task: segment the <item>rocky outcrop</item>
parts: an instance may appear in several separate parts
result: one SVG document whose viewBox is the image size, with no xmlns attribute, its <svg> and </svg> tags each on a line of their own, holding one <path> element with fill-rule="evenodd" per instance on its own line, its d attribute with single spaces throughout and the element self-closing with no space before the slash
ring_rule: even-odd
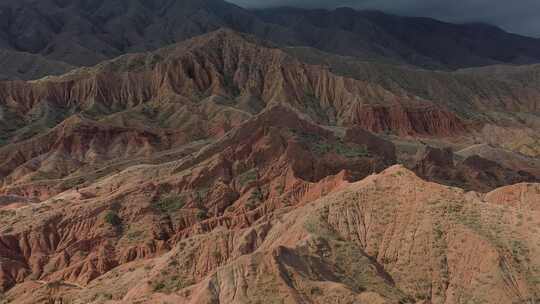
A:
<svg viewBox="0 0 540 304">
<path fill-rule="evenodd" d="M 145 255 L 146 259 L 116 266 L 109 260 L 116 255 L 104 248 L 99 250 L 108 260 L 95 260 L 93 268 L 99 273 L 103 267 L 114 269 L 85 284 L 86 288 L 79 288 L 72 278 L 66 277 L 55 289 L 44 295 L 50 286 L 47 277 L 38 281 L 28 281 L 9 290 L 6 295 L 17 303 L 33 298 L 72 300 L 83 303 L 113 300 L 118 303 L 159 303 L 169 301 L 181 303 L 206 303 L 210 301 L 246 303 L 256 300 L 287 299 L 287 303 L 326 303 L 335 301 L 380 303 L 465 302 L 472 298 L 495 303 L 517 302 L 537 297 L 534 280 L 536 247 L 527 229 L 534 225 L 536 184 L 525 184 L 499 189 L 484 195 L 423 181 L 401 166 L 395 166 L 355 183 L 345 184 L 335 191 L 300 207 L 275 210 L 244 227 L 223 224 L 210 231 L 202 231 L 179 238 L 167 250 L 155 245 L 154 254 Z M 47 250 L 51 241 L 40 244 L 41 250 Z M 122 218 L 127 219 L 126 209 L 119 209 Z M 513 231 L 510 238 L 505 231 Z"/>
<path fill-rule="evenodd" d="M 454 157 L 453 152 L 451 148 L 440 149 L 434 148 L 430 146 L 424 145 L 416 154 L 417 163 L 414 171 L 423 176 L 440 176 L 444 174 L 446 169 L 454 168 Z"/>
<path fill-rule="evenodd" d="M 409 107 L 398 104 L 390 106 L 381 106 L 359 105 L 353 108 L 354 115 L 351 122 L 364 128 L 378 133 L 387 131 L 394 132 L 400 135 L 423 135 L 450 136 L 466 132 L 466 127 L 463 121 L 454 114 L 450 112 L 429 104 L 419 107 L 413 106 Z"/>
<path fill-rule="evenodd" d="M 90 166 L 95 166 L 118 159 L 127 159 L 135 157 L 148 157 L 161 150 L 171 148 L 172 137 L 174 133 L 170 132 L 158 134 L 148 130 L 123 128 L 97 122 L 77 116 L 73 116 L 43 135 L 37 136 L 30 139 L 0 148 L 0 176 L 3 188 L 0 192 L 44 199 L 65 190 L 65 187 L 57 187 L 63 179 L 71 174 Z"/>
<path fill-rule="evenodd" d="M 356 126 L 351 128 L 347 129 L 344 139 L 347 142 L 352 142 L 361 146 L 365 146 L 367 150 L 376 155 L 382 156 L 386 160 L 389 165 L 395 164 L 397 160 L 396 149 L 393 143 L 383 139 L 380 137 L 366 130 Z"/>
<path fill-rule="evenodd" d="M 523 113 L 537 113 L 536 93 L 533 88 L 524 88 L 513 80 L 480 78 L 473 73 L 440 73 L 380 65 L 360 64 L 353 60 L 349 74 L 326 64 L 324 60 L 314 60 L 310 65 L 297 59 L 311 56 L 294 56 L 264 41 L 223 29 L 154 52 L 125 55 L 90 68 L 77 69 L 65 75 L 30 82 L 18 81 L 0 82 L 0 129 L 4 134 L 0 144 L 19 141 L 35 134 L 42 126 L 34 125 L 36 112 L 44 104 L 49 104 L 60 117 L 45 124 L 48 129 L 74 113 L 83 113 L 97 119 L 112 119 L 131 114 L 142 114 L 141 123 L 162 127 L 187 127 L 200 138 L 221 135 L 243 121 L 249 116 L 277 103 L 285 103 L 310 116 L 315 122 L 327 125 L 348 127 L 357 126 L 376 133 L 389 133 L 401 136 L 431 136 L 455 138 L 481 129 L 486 122 L 500 124 L 506 131 L 510 125 L 518 132 L 523 132 L 524 125 L 531 125 L 534 116 Z M 512 144 L 512 149 L 534 154 L 534 135 L 530 142 Z M 490 135 L 482 139 L 503 145 L 504 139 Z M 519 119 L 507 115 L 491 116 L 498 112 L 519 112 Z M 208 130 L 200 120 L 209 121 L 214 125 Z M 22 135 L 20 129 L 31 129 Z M 166 115 L 172 109 L 174 115 Z"/>
<path fill-rule="evenodd" d="M 456 161 L 452 149 L 448 148 L 441 149 L 425 146 L 418 150 L 416 164 L 413 169 L 416 173 L 425 178 L 443 183 L 449 184 L 485 192 L 506 185 L 524 182 L 538 182 L 539 178 L 528 172 L 518 169 L 507 168 L 494 161 L 488 160 L 478 155 L 472 155 L 461 161 Z"/>
<path fill-rule="evenodd" d="M 127 55 L 94 67 L 34 82 L 0 82 L 0 110 L 3 145 L 0 149 L 0 287 L 14 303 L 53 302 L 98 303 L 109 301 L 121 303 L 230 303 L 285 301 L 289 303 L 465 303 L 475 300 L 488 303 L 513 303 L 536 299 L 536 240 L 528 232 L 535 227 L 535 184 L 491 190 L 512 183 L 537 181 L 535 175 L 510 164 L 472 154 L 460 159 L 449 149 L 424 146 L 418 153 L 413 172 L 395 164 L 416 137 L 429 137 L 424 141 L 457 146 L 470 141 L 471 124 L 453 112 L 442 102 L 434 102 L 370 82 L 335 75 L 326 67 L 304 64 L 262 41 L 224 30 L 152 53 Z"/>
<path fill-rule="evenodd" d="M 85 285 L 119 265 L 156 256 L 169 249 L 185 238 L 214 231 L 220 227 L 245 228 L 280 209 L 303 204 L 328 194 L 353 181 L 385 168 L 385 157 L 371 153 L 358 143 L 345 141 L 333 133 L 301 117 L 293 108 L 275 106 L 254 117 L 197 153 L 186 156 L 178 160 L 157 165 L 138 166 L 78 185 L 59 195 L 48 193 L 52 198 L 38 206 L 39 222 L 15 212 L 4 218 L 6 225 L 11 225 L 13 230 L 6 232 L 1 256 L 16 263 L 6 263 L 5 278 L 1 282 L 6 290 L 28 279 L 45 280 L 60 280 Z M 77 140 L 69 140 L 73 136 L 60 136 L 57 147 L 69 148 L 63 155 L 96 155 L 79 149 L 96 140 L 106 140 L 118 137 L 101 135 L 100 129 L 90 128 L 91 132 L 81 133 L 81 125 L 67 125 L 60 129 L 61 133 L 76 136 Z M 92 135 L 92 140 L 77 138 L 81 134 Z M 106 142 L 97 141 L 98 146 L 105 146 Z M 30 227 L 26 226 L 29 221 L 34 221 Z M 10 193 L 16 188 L 6 188 Z"/>
<path fill-rule="evenodd" d="M 335 75 L 323 67 L 304 64 L 294 59 L 281 50 L 267 46 L 264 42 L 226 30 L 221 30 L 206 36 L 196 38 L 169 48 L 146 54 L 127 55 L 101 64 L 93 68 L 76 70 L 63 76 L 32 82 L 0 82 L 0 101 L 16 113 L 24 115 L 38 103 L 49 101 L 65 108 L 77 108 L 92 114 L 102 116 L 108 113 L 130 109 L 138 105 L 171 101 L 189 105 L 210 96 L 221 96 L 228 100 L 234 99 L 259 101 L 263 107 L 278 102 L 286 103 L 308 114 L 316 121 L 327 124 L 358 125 L 375 132 L 391 131 L 400 134 L 442 135 L 447 136 L 463 133 L 466 129 L 466 123 L 446 109 L 429 101 L 410 97 L 404 94 L 394 94 L 378 85 Z M 244 106 L 247 111 L 257 111 L 259 107 Z"/>
<path fill-rule="evenodd" d="M 467 158 L 463 161 L 461 165 L 468 173 L 468 177 L 471 182 L 476 181 L 482 181 L 486 184 L 488 189 L 500 187 L 507 185 L 515 184 L 525 182 L 539 182 L 540 178 L 533 175 L 525 171 L 506 168 L 495 162 L 475 155 Z"/>
</svg>

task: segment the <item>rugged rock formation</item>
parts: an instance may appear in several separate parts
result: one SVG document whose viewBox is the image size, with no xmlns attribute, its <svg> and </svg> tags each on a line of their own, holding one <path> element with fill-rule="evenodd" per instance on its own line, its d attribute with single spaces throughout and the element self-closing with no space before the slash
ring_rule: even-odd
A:
<svg viewBox="0 0 540 304">
<path fill-rule="evenodd" d="M 179 240 L 205 231 L 209 232 L 222 225 L 229 227 L 247 227 L 276 209 L 306 203 L 330 192 L 349 180 L 357 180 L 386 167 L 386 161 L 382 156 L 370 155 L 370 149 L 352 142 L 345 142 L 333 133 L 299 117 L 292 108 L 277 106 L 266 111 L 243 124 L 218 141 L 193 154 L 176 161 L 153 166 L 137 166 L 79 186 L 55 196 L 53 192 L 45 195 L 54 196 L 37 208 L 44 214 L 38 222 L 17 212 L 6 214 L 5 224 L 14 229 L 5 233 L 1 255 L 14 263 L 2 264 L 4 268 L 2 285 L 5 289 L 30 278 L 38 280 L 64 280 L 78 284 L 87 284 L 116 266 L 138 259 L 151 257 L 171 247 Z M 62 138 L 59 144 L 67 155 L 100 155 L 80 148 L 110 145 L 106 143 L 95 142 L 96 138 L 118 138 L 118 136 L 102 136 L 96 130 L 85 133 L 94 136 L 90 140 Z M 7 193 L 15 192 L 13 188 L 4 188 Z M 30 227 L 26 226 L 26 220 L 34 221 Z M 147 243 L 131 242 L 140 238 Z M 143 226 L 148 228 L 143 231 L 136 230 Z M 143 147 L 142 143 L 129 146 Z M 27 210 L 34 213 L 34 206 Z M 146 153 L 143 148 L 137 153 Z"/>
<path fill-rule="evenodd" d="M 376 155 L 382 156 L 386 160 L 389 165 L 395 164 L 397 160 L 396 151 L 394 144 L 379 137 L 374 134 L 359 127 L 355 126 L 346 130 L 346 133 L 344 139 L 347 142 L 351 142 L 363 146 L 365 146 L 367 150 Z"/>
<path fill-rule="evenodd" d="M 534 206 L 539 192 L 538 185 L 526 184 L 499 189 L 484 196 L 423 181 L 402 167 L 396 166 L 356 183 L 344 184 L 335 192 L 297 209 L 286 208 L 273 211 L 247 226 L 232 226 L 224 221 L 210 232 L 198 229 L 164 245 L 157 233 L 144 251 L 135 251 L 120 259 L 117 254 L 128 243 L 121 229 L 133 229 L 127 217 L 138 201 L 131 199 L 130 208 L 117 208 L 122 224 L 115 228 L 106 223 L 90 235 L 103 233 L 116 242 L 116 249 L 104 245 L 85 247 L 90 252 L 88 257 L 59 259 L 53 267 L 76 263 L 77 259 L 93 260 L 62 274 L 42 275 L 40 279 L 27 278 L 25 282 L 9 290 L 6 296 L 15 303 L 25 303 L 31 299 L 73 301 L 77 303 L 101 303 L 111 299 L 116 303 L 166 303 L 206 303 L 213 301 L 240 303 L 285 299 L 287 303 L 315 302 L 417 303 L 424 300 L 434 302 L 461 303 L 473 298 L 493 303 L 503 303 L 533 300 L 539 296 L 535 287 L 537 246 L 527 230 L 535 225 Z M 88 242 L 61 237 L 46 243 L 28 235 L 25 239 L 35 255 L 38 247 L 45 252 L 52 246 L 63 249 L 63 256 Z M 22 278 L 30 272 L 13 265 L 9 267 L 10 278 Z M 35 228 L 46 233 L 71 230 L 49 222 L 47 230 Z M 15 236 L 3 238 L 4 250 L 17 243 Z M 94 280 L 93 276 L 113 267 L 112 271 Z M 79 208 L 90 210 L 95 203 L 87 203 Z M 65 219 L 58 222 L 67 226 L 70 221 Z M 204 228 L 204 222 L 194 225 Z"/>
<path fill-rule="evenodd" d="M 423 146 L 416 154 L 417 162 L 414 171 L 418 173 L 420 176 L 427 177 L 436 177 L 445 180 L 451 180 L 452 169 L 455 168 L 454 160 L 454 156 L 451 148 L 440 149 L 427 146 Z"/>
<path fill-rule="evenodd" d="M 417 173 L 424 178 L 444 183 L 458 186 L 479 191 L 488 191 L 492 189 L 506 185 L 524 182 L 536 182 L 540 181 L 540 176 L 524 171 L 520 167 L 508 168 L 494 161 L 483 158 L 475 153 L 461 161 L 455 160 L 455 155 L 450 148 L 441 149 L 425 146 L 417 153 L 417 162 L 413 169 Z"/>
<path fill-rule="evenodd" d="M 478 144 L 466 148 L 455 153 L 458 155 L 465 158 L 477 155 L 481 157 L 498 163 L 506 167 L 519 171 L 519 170 L 524 171 L 536 176 L 540 176 L 540 161 L 539 159 L 515 152 L 492 145 L 486 144 Z"/>
<path fill-rule="evenodd" d="M 478 80 L 471 76 L 456 76 L 452 74 L 432 73 L 403 69 L 395 73 L 402 73 L 404 79 L 413 79 L 408 83 L 379 81 L 381 70 L 370 76 L 364 76 L 364 65 L 349 76 L 334 74 L 331 69 L 322 65 L 305 64 L 279 49 L 265 42 L 227 30 L 220 30 L 155 52 L 126 55 L 91 68 L 75 70 L 68 74 L 32 82 L 0 82 L 0 113 L 5 118 L 0 125 L 3 142 L 12 142 L 35 135 L 31 133 L 35 129 L 51 127 L 75 113 L 82 112 L 97 119 L 132 121 L 133 117 L 121 116 L 126 111 L 142 114 L 140 123 L 169 127 L 204 128 L 201 119 L 218 124 L 209 130 L 199 130 L 199 138 L 223 133 L 247 118 L 248 113 L 254 114 L 275 103 L 288 104 L 305 113 L 318 123 L 348 127 L 356 125 L 373 132 L 388 132 L 404 136 L 426 136 L 453 137 L 477 130 L 488 121 L 492 123 L 493 117 L 485 114 L 487 108 L 492 113 L 508 111 L 537 113 L 538 105 L 534 96 L 540 96 L 539 92 L 526 90 L 514 83 L 503 83 L 499 80 L 490 81 Z M 518 129 L 526 127 L 509 116 L 499 123 L 504 127 L 511 125 Z M 429 83 L 428 93 L 422 93 L 425 81 Z M 163 112 L 173 110 L 175 115 L 166 116 Z M 495 98 L 501 103 L 492 103 Z M 221 114 L 226 109 L 229 114 Z"/>
<path fill-rule="evenodd" d="M 147 104 L 152 105 L 167 103 L 181 104 L 192 108 L 201 106 L 192 103 L 199 101 L 229 104 L 250 112 L 258 112 L 267 105 L 278 102 L 287 103 L 308 114 L 316 121 L 327 124 L 358 125 L 375 132 L 389 131 L 405 135 L 419 134 L 449 136 L 467 131 L 467 123 L 446 108 L 433 102 L 404 94 L 394 94 L 375 84 L 334 75 L 324 67 L 303 64 L 277 49 L 266 46 L 261 42 L 226 30 L 222 30 L 204 37 L 196 38 L 182 44 L 150 54 L 128 55 L 90 69 L 77 70 L 61 77 L 46 79 L 35 82 L 0 82 L 0 100 L 6 113 L 11 113 L 12 120 L 27 116 L 44 102 L 49 102 L 53 108 L 63 109 L 66 114 L 81 110 L 97 117 Z"/>
<path fill-rule="evenodd" d="M 490 114 L 482 115 L 489 103 L 483 89 L 461 100 L 470 115 L 457 111 L 452 98 L 435 100 L 436 94 L 415 95 L 402 87 L 333 73 L 331 67 L 303 62 L 264 41 L 225 29 L 153 52 L 126 55 L 90 68 L 78 69 L 61 76 L 32 81 L 0 81 L 0 286 L 7 301 L 15 303 L 242 303 L 282 301 L 289 303 L 466 303 L 474 301 L 490 303 L 535 302 L 538 298 L 537 243 L 535 236 L 538 184 L 522 184 L 493 190 L 513 183 L 538 181 L 537 168 L 509 150 L 510 157 L 469 146 L 496 132 L 492 145 L 505 140 L 505 134 L 527 134 L 534 142 L 535 119 L 534 102 L 515 99 L 513 87 L 500 93 L 504 102 L 491 104 Z M 395 164 L 423 144 L 411 171 Z M 460 147 L 459 157 L 450 149 L 433 148 L 429 146 Z M 432 83 L 445 84 L 454 79 L 441 71 L 443 81 Z"/>
</svg>

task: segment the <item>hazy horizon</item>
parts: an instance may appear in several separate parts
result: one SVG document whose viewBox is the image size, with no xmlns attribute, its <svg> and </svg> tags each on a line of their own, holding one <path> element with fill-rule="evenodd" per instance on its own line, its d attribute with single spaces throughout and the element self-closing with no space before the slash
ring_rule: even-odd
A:
<svg viewBox="0 0 540 304">
<path fill-rule="evenodd" d="M 336 0 L 332 1 L 326 0 L 242 0 L 226 0 L 246 8 L 264 8 L 284 6 L 314 9 L 315 8 L 333 9 L 340 7 L 351 7 L 357 9 L 379 10 L 385 12 L 405 16 L 434 18 L 443 21 L 455 23 L 485 23 L 497 26 L 509 32 L 527 36 L 540 37 L 540 20 L 537 16 L 540 11 L 540 1 L 530 0 L 524 0 L 517 4 L 513 2 L 498 0 L 464 0 L 450 1 L 428 0 Z"/>
</svg>

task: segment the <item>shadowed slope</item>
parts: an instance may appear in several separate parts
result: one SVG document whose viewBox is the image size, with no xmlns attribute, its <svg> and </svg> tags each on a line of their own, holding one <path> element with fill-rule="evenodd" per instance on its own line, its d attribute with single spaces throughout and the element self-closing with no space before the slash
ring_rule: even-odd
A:
<svg viewBox="0 0 540 304">
<path fill-rule="evenodd" d="M 65 1 L 45 0 L 37 2 L 29 0 L 6 0 L 0 5 L 1 17 L 4 21 L 0 30 L 0 48 L 39 55 L 51 60 L 75 66 L 88 66 L 127 53 L 153 50 L 225 27 L 258 36 L 284 46 L 310 46 L 329 52 L 369 60 L 416 65 L 433 68 L 457 68 L 505 63 L 514 64 L 537 63 L 539 59 L 540 40 L 507 33 L 496 27 L 480 24 L 455 25 L 426 18 L 411 18 L 395 16 L 373 11 L 357 11 L 347 8 L 332 10 L 308 10 L 285 8 L 250 11 L 221 0 L 119 0 L 101 1 L 69 0 Z M 62 63 L 56 66 L 44 65 L 34 73 L 25 76 L 43 76 L 41 68 L 51 74 L 59 73 Z M 5 71 L 7 77 L 18 77 L 21 73 Z"/>
</svg>

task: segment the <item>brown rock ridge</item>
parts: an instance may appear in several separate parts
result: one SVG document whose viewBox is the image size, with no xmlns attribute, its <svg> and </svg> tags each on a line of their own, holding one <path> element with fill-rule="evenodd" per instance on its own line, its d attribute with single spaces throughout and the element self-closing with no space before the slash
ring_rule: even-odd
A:
<svg viewBox="0 0 540 304">
<path fill-rule="evenodd" d="M 401 166 L 394 166 L 381 173 L 342 187 L 337 191 L 297 209 L 285 208 L 270 213 L 248 226 L 233 228 L 221 225 L 212 231 L 185 237 L 165 252 L 160 252 L 146 259 L 120 265 L 81 288 L 68 278 L 63 281 L 28 280 L 9 290 L 6 295 L 14 303 L 29 303 L 30 299 L 73 301 L 77 303 L 208 303 L 212 302 L 239 303 L 280 300 L 286 303 L 364 303 L 465 303 L 472 299 L 493 303 L 505 303 L 535 301 L 540 296 L 536 287 L 538 246 L 529 231 L 538 224 L 534 215 L 540 192 L 539 184 L 524 184 L 498 189 L 486 195 L 482 195 L 423 181 Z"/>
<path fill-rule="evenodd" d="M 263 42 L 226 30 L 221 30 L 202 37 L 198 37 L 178 45 L 147 54 L 126 55 L 112 61 L 103 63 L 94 68 L 77 70 L 63 76 L 31 82 L 0 82 L 0 100 L 15 113 L 23 116 L 38 103 L 49 100 L 63 107 L 79 107 L 84 111 L 101 114 L 128 109 L 143 103 L 172 101 L 186 104 L 208 96 L 222 96 L 228 99 L 251 100 L 263 106 L 277 102 L 287 103 L 307 113 L 316 121 L 347 126 L 358 124 L 372 131 L 391 131 L 403 134 L 452 135 L 466 131 L 465 123 L 449 111 L 436 103 L 402 94 L 396 95 L 376 84 L 338 76 L 321 66 L 306 65 L 294 59 L 279 49 L 270 47 Z"/>
<path fill-rule="evenodd" d="M 536 112 L 536 93 L 526 88 L 527 93 L 520 92 L 522 85 L 480 78 L 474 74 L 440 73 L 380 65 L 359 64 L 356 60 L 351 62 L 353 73 L 345 74 L 332 63 L 326 68 L 325 61 L 311 60 L 314 64 L 306 64 L 263 41 L 227 30 L 219 31 L 150 53 L 126 55 L 91 68 L 80 69 L 63 76 L 28 82 L 0 82 L 0 112 L 6 119 L 0 122 L 0 131 L 4 131 L 0 142 L 17 142 L 34 135 L 35 130 L 47 129 L 73 114 L 81 112 L 95 119 L 114 123 L 124 127 L 154 126 L 154 132 L 161 133 L 163 128 L 182 129 L 182 142 L 222 135 L 255 113 L 276 103 L 286 103 L 307 114 L 316 122 L 339 127 L 358 126 L 377 133 L 392 133 L 402 136 L 432 136 L 441 137 L 478 136 L 482 142 L 488 141 L 498 145 L 506 145 L 500 136 L 470 134 L 485 123 L 500 124 L 505 133 L 511 125 L 515 132 L 526 132 L 523 123 L 534 133 L 534 114 L 524 117 L 525 112 Z M 35 125 L 32 118 L 45 104 L 54 109 L 52 113 L 64 113 L 44 125 Z M 509 149 L 534 153 L 534 134 L 529 142 L 510 145 Z M 504 114 L 505 111 L 519 112 L 513 116 Z M 23 135 L 16 129 L 28 129 Z M 423 93 L 425 82 L 429 87 Z M 19 128 L 12 128 L 22 122 Z"/>
<path fill-rule="evenodd" d="M 475 154 L 470 155 L 462 160 L 457 160 L 455 155 L 451 148 L 441 149 L 425 146 L 418 152 L 416 164 L 412 169 L 420 176 L 427 179 L 478 191 L 487 192 L 495 188 L 523 182 L 540 182 L 540 176 L 523 170 L 524 166 L 513 166 L 510 168 L 504 166 L 492 160 L 487 159 Z"/>
<path fill-rule="evenodd" d="M 395 226 L 420 207 L 410 207 L 410 198 L 427 208 L 441 196 L 441 201 L 460 201 L 468 205 L 470 198 L 482 196 L 421 181 L 405 169 L 392 168 L 377 176 L 370 176 L 353 187 L 349 184 L 385 167 L 396 160 L 394 145 L 358 128 L 347 131 L 343 138 L 300 117 L 296 111 L 287 107 L 279 106 L 270 108 L 198 152 L 172 162 L 134 166 L 75 190 L 69 190 L 41 203 L 3 214 L 1 225 L 2 287 L 23 303 L 27 299 L 59 300 L 78 299 L 83 302 L 98 303 L 109 298 L 130 302 L 142 300 L 151 303 L 162 301 L 204 302 L 215 297 L 228 302 L 229 287 L 242 295 L 238 302 L 278 295 L 290 298 L 291 303 L 309 299 L 322 303 L 338 298 L 394 303 L 430 297 L 426 292 L 445 285 L 418 285 L 408 281 L 427 277 L 429 272 L 413 271 L 415 263 L 390 270 L 387 265 L 394 263 L 384 246 L 375 252 L 370 242 L 376 242 L 380 236 L 399 230 L 388 226 L 379 232 L 375 220 L 385 215 L 397 214 Z M 396 207 L 395 211 L 362 205 L 339 211 L 326 219 L 332 228 L 319 228 L 326 213 L 311 203 L 320 198 L 331 205 L 340 191 L 346 192 L 342 202 L 383 203 Z M 247 289 L 259 291 L 253 293 L 236 290 L 238 280 L 229 280 L 218 295 L 208 292 L 221 275 L 231 276 L 227 271 L 251 273 L 256 279 L 252 283 L 270 286 L 266 289 L 256 285 Z M 398 234 L 380 243 L 390 242 L 395 250 L 402 250 L 398 240 L 405 235 Z M 344 244 L 333 246 L 333 237 L 324 231 L 338 231 Z M 444 278 L 431 273 L 432 284 L 447 284 Z M 351 224 L 363 226 L 342 226 L 338 220 L 351 217 Z M 121 288 L 111 290 L 109 280 L 120 280 Z M 303 239 L 315 233 L 316 237 L 307 243 L 314 247 L 305 248 Z M 415 254 L 408 257 L 425 261 L 425 257 Z M 443 154 L 436 163 L 448 163 Z M 397 200 L 402 206 L 394 205 L 395 194 L 399 193 Z M 245 268 L 247 260 L 257 268 Z M 451 294 L 436 295 L 451 298 Z M 296 211 L 294 206 L 305 206 Z M 369 217 L 360 213 L 369 211 Z M 251 280 L 241 284 L 252 285 Z M 460 214 L 447 214 L 453 218 Z"/>
<path fill-rule="evenodd" d="M 536 238 L 530 231 L 536 229 L 537 184 L 520 184 L 490 191 L 498 187 L 539 178 L 523 163 L 473 150 L 461 160 L 450 150 L 425 147 L 419 152 L 414 172 L 425 179 L 446 184 L 429 183 L 399 165 L 389 168 L 399 160 L 395 142 L 421 136 L 441 146 L 463 146 L 482 137 L 487 128 L 507 128 L 506 123 L 482 126 L 483 119 L 468 121 L 450 110 L 446 101 L 431 101 L 400 90 L 390 90 L 374 82 L 334 75 L 326 66 L 304 64 L 269 44 L 224 29 L 153 53 L 128 55 L 65 75 L 31 82 L 0 82 L 1 138 L 0 157 L 0 287 L 14 303 L 57 302 L 92 303 L 239 303 L 283 301 L 287 303 L 465 303 L 475 301 L 490 303 L 534 302 L 538 300 Z M 470 108 L 482 109 L 483 102 L 469 104 Z M 529 130 L 535 127 L 523 120 Z"/>
<path fill-rule="evenodd" d="M 388 154 L 389 159 L 371 153 L 373 145 L 346 142 L 332 132 L 299 117 L 295 110 L 281 106 L 271 108 L 236 128 L 221 139 L 195 153 L 174 161 L 151 165 L 138 165 L 63 192 L 42 203 L 5 214 L 3 225 L 7 229 L 1 237 L 0 255 L 6 259 L 0 281 L 4 289 L 27 280 L 63 281 L 85 285 L 116 267 L 129 262 L 160 255 L 182 239 L 198 234 L 212 231 L 218 227 L 249 227 L 258 220 L 270 215 L 274 210 L 307 203 L 339 188 L 350 180 L 357 180 L 382 169 L 395 160 L 395 155 Z M 76 153 L 82 145 L 69 145 L 75 149 L 67 154 L 85 155 L 90 153 Z M 89 132 L 97 138 L 112 138 L 96 132 Z M 86 139 L 68 142 L 87 143 Z M 26 214 L 40 214 L 37 218 Z M 392 145 L 379 139 L 386 146 Z M 10 194 L 13 189 L 5 188 Z"/>
<path fill-rule="evenodd" d="M 149 156 L 158 151 L 169 148 L 171 144 L 171 133 L 160 134 L 145 130 L 136 130 L 118 127 L 100 123 L 77 116 L 73 116 L 45 134 L 31 138 L 27 140 L 0 148 L 0 175 L 3 185 L 2 191 L 29 197 L 36 197 L 46 199 L 49 195 L 64 191 L 54 187 L 64 178 L 86 166 L 96 166 L 100 163 L 117 159 L 126 159 L 130 157 L 136 157 Z M 32 184 L 33 180 L 38 183 Z"/>
</svg>

